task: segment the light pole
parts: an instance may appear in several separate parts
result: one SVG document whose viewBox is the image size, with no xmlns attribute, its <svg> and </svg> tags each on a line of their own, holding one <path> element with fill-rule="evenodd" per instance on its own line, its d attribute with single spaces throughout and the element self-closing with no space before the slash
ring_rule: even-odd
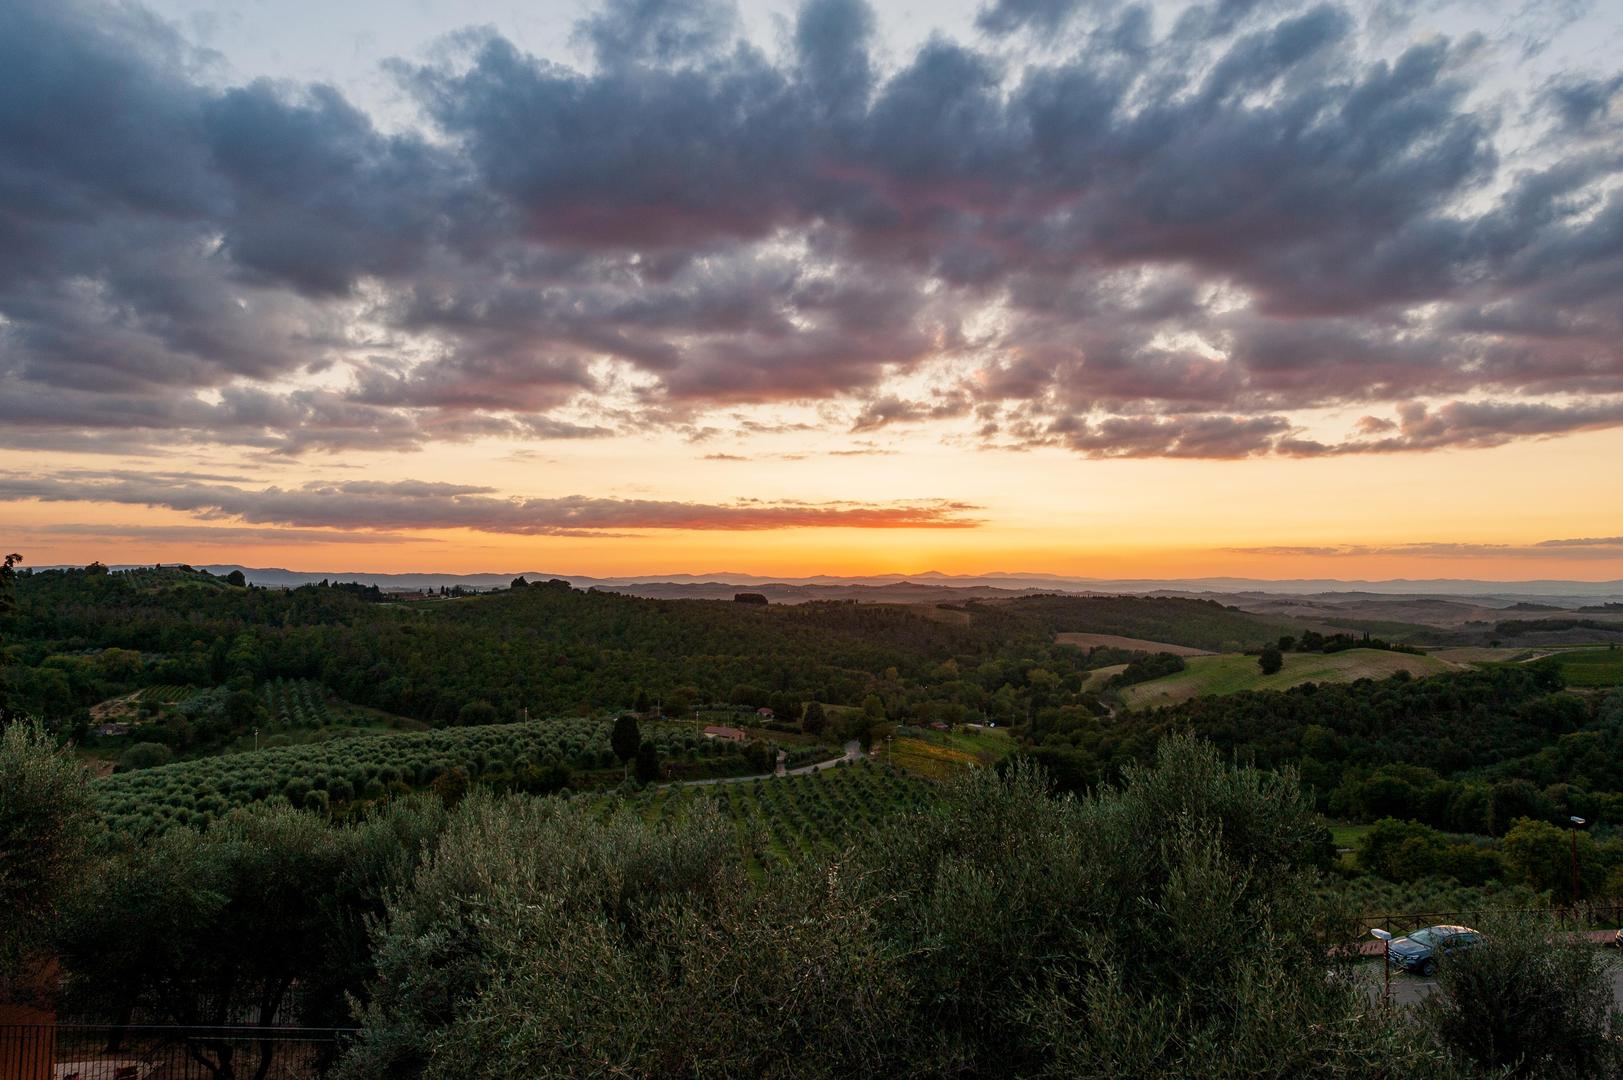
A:
<svg viewBox="0 0 1623 1080">
<path fill-rule="evenodd" d="M 1383 1003 L 1389 1007 L 1391 1002 L 1390 991 L 1390 942 L 1393 936 L 1389 931 L 1379 928 L 1371 928 L 1370 934 L 1383 943 L 1383 964 L 1384 974 Z"/>
<path fill-rule="evenodd" d="M 1578 856 L 1576 838 L 1578 829 L 1586 824 L 1585 818 L 1572 815 L 1569 819 L 1570 824 L 1572 883 L 1573 892 L 1572 901 L 1575 912 L 1578 903 L 1580 882 Z"/>
</svg>

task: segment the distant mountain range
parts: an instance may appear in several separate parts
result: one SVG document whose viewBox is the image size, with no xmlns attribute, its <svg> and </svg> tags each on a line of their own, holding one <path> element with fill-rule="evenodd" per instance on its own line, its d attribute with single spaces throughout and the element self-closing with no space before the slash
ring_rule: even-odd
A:
<svg viewBox="0 0 1623 1080">
<path fill-rule="evenodd" d="M 286 588 L 325 580 L 369 584 L 392 590 L 415 590 L 457 586 L 482 590 L 506 586 L 520 575 L 532 582 L 559 578 L 578 588 L 598 588 L 660 598 L 727 598 L 740 589 L 764 593 L 779 603 L 821 599 L 853 599 L 892 602 L 946 601 L 1026 595 L 1039 592 L 1165 594 L 1195 596 L 1218 594 L 1235 603 L 1252 598 L 1296 596 L 1343 602 L 1366 598 L 1469 598 L 1483 606 L 1507 608 L 1514 604 L 1541 603 L 1565 610 L 1623 600 L 1623 580 L 1593 582 L 1561 580 L 1495 581 L 1464 579 L 1398 579 L 1378 581 L 1326 579 L 1275 580 L 1231 577 L 1159 579 L 1105 579 L 1022 572 L 958 575 L 932 571 L 909 574 L 846 576 L 773 577 L 737 572 L 599 577 L 531 570 L 496 573 L 382 573 L 362 571 L 303 571 L 218 564 L 202 567 L 219 576 L 239 569 L 253 584 Z"/>
</svg>

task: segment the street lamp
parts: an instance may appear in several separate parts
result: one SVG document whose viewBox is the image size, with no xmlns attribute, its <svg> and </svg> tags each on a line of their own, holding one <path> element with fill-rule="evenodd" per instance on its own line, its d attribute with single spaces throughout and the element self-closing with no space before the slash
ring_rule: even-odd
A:
<svg viewBox="0 0 1623 1080">
<path fill-rule="evenodd" d="M 1383 961 L 1384 977 L 1383 1002 L 1390 1007 L 1390 942 L 1393 936 L 1389 931 L 1379 928 L 1371 928 L 1370 934 L 1383 943 Z"/>
<path fill-rule="evenodd" d="M 1570 824 L 1572 881 L 1573 893 L 1573 906 L 1575 911 L 1578 902 L 1580 881 L 1578 857 L 1576 840 L 1577 830 L 1586 824 L 1586 819 L 1572 815 L 1569 819 Z"/>
</svg>

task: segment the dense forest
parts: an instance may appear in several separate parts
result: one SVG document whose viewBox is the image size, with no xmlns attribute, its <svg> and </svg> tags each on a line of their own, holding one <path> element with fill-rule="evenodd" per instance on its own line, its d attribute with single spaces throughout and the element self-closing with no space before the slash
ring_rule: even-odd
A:
<svg viewBox="0 0 1623 1080">
<path fill-rule="evenodd" d="M 691 600 L 660 601 L 576 590 L 559 581 L 530 584 L 491 595 L 408 603 L 387 601 L 375 590 L 319 584 L 286 591 L 235 586 L 201 572 L 166 569 L 109 572 L 93 569 L 22 574 L 10 633 L 13 697 L 29 713 L 66 726 L 88 723 L 89 705 L 152 684 L 249 688 L 267 678 L 316 679 L 344 700 L 439 726 L 456 723 L 470 703 L 487 704 L 502 721 L 533 715 L 580 714 L 629 706 L 642 694 L 677 716 L 698 704 L 724 702 L 797 714 L 807 701 L 862 708 L 875 698 L 880 715 L 895 720 L 958 722 L 971 717 L 1009 723 L 1066 706 L 1094 711 L 1080 691 L 1085 670 L 1129 656 L 1054 644 L 1057 631 L 1090 630 L 1199 646 L 1248 634 L 1263 641 L 1277 626 L 1208 601 L 1122 597 L 1039 597 L 941 607 L 820 602 L 789 606 Z"/>
<path fill-rule="evenodd" d="M 1518 816 L 1623 818 L 1623 714 L 1564 691 L 1556 664 L 1546 662 L 1492 667 L 1416 679 L 1400 673 L 1392 678 L 1203 697 L 1108 723 L 1080 724 L 1036 736 L 1034 749 L 1043 760 L 1077 786 L 1088 786 L 1143 758 L 1167 735 L 1192 730 L 1239 759 L 1267 768 L 1295 766 L 1326 812 L 1365 821 L 1386 816 L 1412 817 L 1461 832 L 1502 833 Z"/>
</svg>

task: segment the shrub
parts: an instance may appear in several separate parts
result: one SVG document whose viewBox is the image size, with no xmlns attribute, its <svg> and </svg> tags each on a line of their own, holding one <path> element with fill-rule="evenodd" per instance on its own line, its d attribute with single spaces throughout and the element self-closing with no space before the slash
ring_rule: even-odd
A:
<svg viewBox="0 0 1623 1080">
<path fill-rule="evenodd" d="M 965 773 L 916 812 L 832 862 L 793 862 L 757 879 L 743 872 L 731 827 L 715 811 L 752 795 L 773 812 L 760 822 L 775 843 L 793 851 L 834 815 L 819 810 L 834 781 L 805 777 L 701 795 L 644 792 L 607 820 L 581 804 L 469 795 L 410 890 L 397 895 L 377 932 L 378 977 L 362 1014 L 363 1036 L 344 1066 L 347 1076 L 501 1077 L 543 1075 L 906 1076 L 1345 1076 L 1438 1075 L 1439 1053 L 1414 1043 L 1354 980 L 1329 977 L 1313 887 L 1326 839 L 1295 777 L 1233 768 L 1208 747 L 1174 739 L 1151 769 L 1127 770 L 1124 786 L 1083 800 L 1051 797 L 1043 773 L 1027 765 Z M 677 801 L 682 811 L 650 824 L 644 817 Z M 838 783 L 865 781 L 876 774 L 854 769 Z"/>
<path fill-rule="evenodd" d="M 1418 1018 L 1427 1032 L 1459 1062 L 1479 1069 L 1516 1076 L 1562 1078 L 1623 1076 L 1623 1058 L 1608 962 L 1595 946 L 1569 937 L 1546 918 L 1526 915 L 1485 925 L 1486 942 L 1474 949 L 1454 954 L 1440 969 L 1437 991 L 1421 1004 Z"/>
<path fill-rule="evenodd" d="M 138 742 L 131 746 L 120 756 L 119 763 L 120 768 L 125 771 L 134 771 L 155 766 L 169 764 L 173 759 L 173 752 L 170 747 L 159 743 L 147 742 Z"/>
<path fill-rule="evenodd" d="M 397 897 L 375 935 L 379 980 L 361 1017 L 365 1031 L 344 1072 L 353 1077 L 437 1075 L 538 1075 L 545 1060 L 573 1061 L 566 1049 L 574 1038 L 589 1039 L 582 1056 L 608 1042 L 621 1023 L 625 1035 L 646 1031 L 665 1014 L 689 1011 L 673 999 L 660 1009 L 637 979 L 642 942 L 652 933 L 668 934 L 666 905 L 680 901 L 695 912 L 713 911 L 720 898 L 742 892 L 730 825 L 702 806 L 679 822 L 656 828 L 627 813 L 603 822 L 572 802 L 473 794 L 463 801 L 409 891 Z M 477 1040 L 472 1047 L 453 1036 L 450 1027 L 475 1014 L 487 1018 L 486 1032 L 463 1027 L 458 1034 Z M 493 1029 L 512 1035 L 517 1045 L 503 1051 L 488 1043 Z M 506 1074 L 490 1070 L 502 1061 L 530 1063 Z"/>
<path fill-rule="evenodd" d="M 457 722 L 461 727 L 486 725 L 495 723 L 498 717 L 497 710 L 489 702 L 476 700 L 463 705 L 458 713 Z"/>
<path fill-rule="evenodd" d="M 1130 662 L 1125 669 L 1108 680 L 1106 687 L 1111 689 L 1125 687 L 1180 672 L 1186 669 L 1187 665 L 1183 658 L 1175 654 L 1162 652 L 1140 657 Z"/>
</svg>

